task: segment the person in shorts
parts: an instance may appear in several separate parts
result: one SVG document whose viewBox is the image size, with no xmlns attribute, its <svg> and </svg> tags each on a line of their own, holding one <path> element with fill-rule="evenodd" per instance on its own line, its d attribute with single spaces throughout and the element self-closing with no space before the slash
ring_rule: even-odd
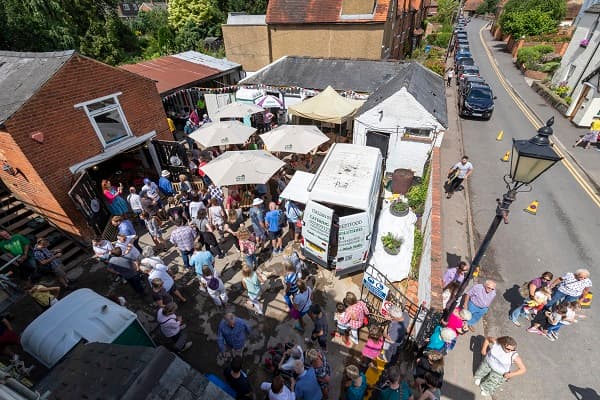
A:
<svg viewBox="0 0 600 400">
<path fill-rule="evenodd" d="M 317 304 L 312 304 L 309 310 L 308 314 L 313 322 L 314 326 L 311 335 L 311 337 L 306 339 L 306 343 L 317 341 L 322 350 L 327 351 L 328 324 L 327 319 L 322 311 L 321 306 Z"/>
<path fill-rule="evenodd" d="M 283 251 L 282 240 L 282 230 L 280 224 L 280 222 L 282 211 L 278 209 L 276 203 L 272 202 L 269 205 L 270 211 L 265 214 L 265 224 L 267 227 L 267 231 L 268 237 L 271 241 L 272 246 L 273 250 L 273 254 L 276 255 Z"/>
</svg>

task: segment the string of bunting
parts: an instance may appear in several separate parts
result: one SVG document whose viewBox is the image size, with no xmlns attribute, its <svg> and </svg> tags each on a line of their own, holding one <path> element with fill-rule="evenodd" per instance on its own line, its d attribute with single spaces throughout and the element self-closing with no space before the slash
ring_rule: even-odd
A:
<svg viewBox="0 0 600 400">
<path fill-rule="evenodd" d="M 251 89 L 262 90 L 270 92 L 280 92 L 300 95 L 303 97 L 310 97 L 315 96 L 322 91 L 317 90 L 307 89 L 299 87 L 284 87 L 264 85 L 232 85 L 219 88 L 211 88 L 195 87 L 182 89 L 162 98 L 163 102 L 172 100 L 181 95 L 190 95 L 201 96 L 205 94 L 216 94 L 233 93 L 240 89 Z M 340 94 L 346 98 L 362 100 L 367 99 L 368 95 L 364 94 L 360 94 L 353 91 L 345 91 Z"/>
</svg>

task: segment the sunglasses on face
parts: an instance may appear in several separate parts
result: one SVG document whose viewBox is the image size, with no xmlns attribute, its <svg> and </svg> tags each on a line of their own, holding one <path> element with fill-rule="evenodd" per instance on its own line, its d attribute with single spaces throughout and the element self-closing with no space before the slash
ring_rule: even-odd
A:
<svg viewBox="0 0 600 400">
<path fill-rule="evenodd" d="M 503 346 L 504 351 L 507 352 L 511 352 L 516 350 L 517 349 L 513 347 Z"/>
</svg>

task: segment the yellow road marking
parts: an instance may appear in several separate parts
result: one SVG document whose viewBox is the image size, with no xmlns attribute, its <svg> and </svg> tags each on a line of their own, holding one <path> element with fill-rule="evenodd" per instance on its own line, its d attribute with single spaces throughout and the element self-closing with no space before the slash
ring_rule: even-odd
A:
<svg viewBox="0 0 600 400">
<path fill-rule="evenodd" d="M 480 39 L 491 65 L 501 84 L 505 90 L 532 125 L 536 131 L 537 130 L 544 125 L 536 116 L 532 114 L 523 102 L 513 93 L 510 85 L 509 85 L 497 66 L 493 56 L 486 43 L 483 37 L 484 25 L 479 32 Z M 552 139 L 552 143 L 554 144 L 554 150 L 563 158 L 561 161 L 564 166 L 571 174 L 596 205 L 600 208 L 600 196 L 596 193 L 594 189 L 581 175 L 571 162 L 565 157 L 565 152 L 563 149 L 563 145 L 556 139 Z"/>
</svg>

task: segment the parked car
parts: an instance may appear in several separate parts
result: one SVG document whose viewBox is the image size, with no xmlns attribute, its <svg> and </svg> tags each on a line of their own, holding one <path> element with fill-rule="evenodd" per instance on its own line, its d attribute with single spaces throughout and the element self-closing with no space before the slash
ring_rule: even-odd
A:
<svg viewBox="0 0 600 400">
<path fill-rule="evenodd" d="M 494 107 L 494 101 L 495 97 L 489 85 L 484 83 L 479 83 L 471 82 L 460 95 L 459 100 L 459 115 L 462 117 L 478 117 L 488 121 L 492 115 Z"/>
<path fill-rule="evenodd" d="M 455 69 L 457 72 L 458 75 L 462 70 L 464 66 L 471 66 L 475 65 L 474 59 L 471 57 L 461 57 L 463 58 L 459 58 L 456 62 L 456 67 Z"/>
<path fill-rule="evenodd" d="M 464 47 L 461 47 L 456 50 L 454 57 L 455 63 L 459 58 L 470 57 L 472 58 L 472 55 L 470 51 L 465 49 Z"/>
<path fill-rule="evenodd" d="M 458 91 L 459 89 L 459 96 L 463 93 L 470 83 L 486 83 L 484 79 L 479 76 L 476 76 L 466 75 L 463 80 L 460 81 Z"/>
<path fill-rule="evenodd" d="M 461 71 L 457 73 L 456 78 L 457 85 L 458 85 L 468 76 L 475 76 L 479 77 L 480 75 L 479 67 L 475 65 L 467 65 L 463 67 Z"/>
<path fill-rule="evenodd" d="M 469 46 L 469 43 L 467 39 L 465 38 L 457 38 L 455 42 L 455 49 L 456 49 L 462 46 Z"/>
</svg>

